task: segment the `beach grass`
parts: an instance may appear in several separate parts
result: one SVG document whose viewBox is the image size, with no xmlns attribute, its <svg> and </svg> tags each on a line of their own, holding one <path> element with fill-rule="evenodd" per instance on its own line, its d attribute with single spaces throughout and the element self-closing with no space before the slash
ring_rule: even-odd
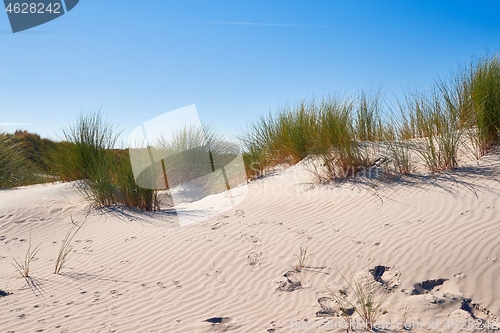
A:
<svg viewBox="0 0 500 333">
<path fill-rule="evenodd" d="M 61 179 L 67 181 L 75 181 L 78 189 L 84 198 L 91 202 L 94 207 L 105 207 L 120 204 L 138 208 L 142 210 L 153 211 L 159 209 L 159 202 L 155 190 L 142 188 L 137 185 L 134 178 L 128 151 L 115 149 L 115 145 L 118 135 L 114 128 L 104 120 L 100 111 L 80 115 L 76 123 L 63 133 L 67 142 L 51 153 L 52 166 Z"/>
<path fill-rule="evenodd" d="M 72 240 L 82 227 L 85 222 L 78 225 L 74 222 L 72 217 L 70 217 L 73 225 L 68 232 L 62 242 L 57 256 L 54 270 L 54 274 L 58 274 L 65 265 L 70 255 L 73 250 Z"/>
<path fill-rule="evenodd" d="M 252 170 L 256 173 L 261 173 L 268 169 L 281 164 L 287 164 L 292 165 L 297 163 L 315 151 L 319 127 L 317 113 L 317 107 L 314 100 L 309 101 L 303 101 L 292 107 L 288 106 L 280 108 L 276 115 L 270 114 L 259 119 L 256 123 L 252 124 L 245 134 L 240 137 L 245 149 L 245 159 L 248 163 L 247 170 Z"/>
<path fill-rule="evenodd" d="M 0 188 L 8 188 L 52 181 L 55 179 L 48 173 L 47 166 L 43 164 L 42 159 L 47 150 L 44 143 L 51 141 L 45 139 L 41 139 L 38 135 L 32 134 L 27 135 L 27 132 L 17 131 L 13 134 L 0 132 Z"/>
<path fill-rule="evenodd" d="M 465 83 L 469 84 L 470 95 L 475 117 L 475 123 L 478 131 L 477 135 L 479 144 L 480 154 L 483 155 L 494 145 L 499 144 L 500 134 L 500 59 L 498 55 L 490 56 L 486 56 L 480 59 L 471 65 L 470 78 Z"/>
<path fill-rule="evenodd" d="M 284 106 L 250 124 L 240 137 L 247 178 L 259 177 L 282 165 L 293 165 L 310 156 L 320 163 L 312 170 L 319 183 L 362 176 L 382 160 L 385 173 L 400 176 L 412 174 L 417 170 L 413 157 L 417 155 L 424 163 L 429 173 L 434 174 L 458 167 L 461 151 L 479 158 L 500 143 L 500 57 L 496 54 L 483 57 L 464 66 L 445 80 L 438 79 L 428 91 L 418 90 L 407 94 L 394 111 L 387 107 L 381 91 L 367 90 L 348 97 L 328 96 L 321 99 L 310 98 Z M 156 190 L 142 188 L 135 183 L 128 151 L 114 148 L 119 132 L 103 119 L 99 111 L 80 115 L 76 123 L 63 132 L 65 141 L 55 143 L 28 132 L 18 131 L 15 135 L 0 133 L 0 187 L 10 187 L 57 180 L 76 181 L 82 194 L 97 207 L 125 204 L 147 210 L 156 210 L 159 206 Z M 223 142 L 205 126 L 200 133 L 181 133 L 174 141 L 158 143 L 157 149 L 185 151 L 197 146 L 209 151 L 216 152 L 219 148 L 215 142 Z"/>
<path fill-rule="evenodd" d="M 388 312 L 385 308 L 385 295 L 375 289 L 373 285 L 368 283 L 364 283 L 358 279 L 351 273 L 351 279 L 346 278 L 340 271 L 339 273 L 350 289 L 353 293 L 352 297 L 355 301 L 351 300 L 346 290 L 339 290 L 338 293 L 328 289 L 329 293 L 340 309 L 340 316 L 349 324 L 354 313 L 358 315 L 364 323 L 365 329 L 371 330 L 375 327 L 376 321 L 379 317 Z"/>
<path fill-rule="evenodd" d="M 297 259 L 297 263 L 294 270 L 297 272 L 300 272 L 304 267 L 305 269 L 308 260 L 311 254 L 308 254 L 308 250 L 307 243 L 305 246 L 301 246 L 299 252 L 299 254 L 294 254 L 294 255 Z"/>
<path fill-rule="evenodd" d="M 282 163 L 294 164 L 310 155 L 318 157 L 320 162 L 312 171 L 319 182 L 327 182 L 337 179 L 358 177 L 367 173 L 376 161 L 385 160 L 385 172 L 399 176 L 408 175 L 416 171 L 412 156 L 417 155 L 422 159 L 429 172 L 433 174 L 458 167 L 460 153 L 475 155 L 478 159 L 500 143 L 500 59 L 498 55 L 481 58 L 451 75 L 449 79 L 437 79 L 428 91 L 419 90 L 407 93 L 403 101 L 398 101 L 398 113 L 391 110 L 382 111 L 384 103 L 380 90 L 375 93 L 363 91 L 353 98 L 324 97 L 319 104 L 313 100 L 301 101 L 294 106 L 279 109 L 276 113 L 261 118 L 250 126 L 242 138 L 245 150 L 245 162 L 250 177 L 260 175 Z"/>
</svg>

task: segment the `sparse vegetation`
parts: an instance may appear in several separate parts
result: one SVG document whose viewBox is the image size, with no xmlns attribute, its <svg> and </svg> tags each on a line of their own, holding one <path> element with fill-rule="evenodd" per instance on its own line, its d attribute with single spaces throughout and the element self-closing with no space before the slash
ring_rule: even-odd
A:
<svg viewBox="0 0 500 333">
<path fill-rule="evenodd" d="M 302 270 L 302 269 L 306 267 L 306 264 L 310 256 L 310 253 L 308 256 L 307 250 L 308 252 L 307 245 L 303 247 L 301 245 L 300 249 L 299 254 L 295 254 L 293 255 L 297 258 L 298 262 L 295 267 L 295 271 L 298 272 Z"/>
<path fill-rule="evenodd" d="M 33 248 L 32 242 L 31 231 L 30 227 L 29 244 L 24 259 L 20 260 L 14 259 L 14 263 L 12 264 L 23 278 L 25 279 L 26 283 L 35 295 L 37 295 L 37 293 L 42 294 L 43 289 L 42 289 L 40 284 L 30 274 L 30 269 L 31 263 L 34 259 L 39 250 L 39 245 Z"/>
<path fill-rule="evenodd" d="M 39 246 L 36 246 L 36 247 L 32 249 L 31 228 L 30 229 L 29 244 L 25 255 L 24 260 L 19 260 L 14 259 L 14 263 L 13 264 L 22 277 L 26 278 L 30 276 L 29 274 L 30 270 L 30 265 L 31 263 L 34 259 L 39 250 Z"/>
<path fill-rule="evenodd" d="M 376 321 L 379 317 L 387 312 L 384 307 L 384 296 L 375 290 L 374 286 L 371 284 L 364 283 L 357 279 L 351 274 L 351 282 L 345 276 L 340 273 L 340 274 L 353 293 L 354 301 L 350 300 L 347 291 L 341 290 L 337 293 L 329 289 L 328 288 L 330 294 L 339 307 L 342 318 L 348 323 L 350 323 L 353 313 L 357 313 L 365 325 L 365 328 L 371 330 L 375 325 Z"/>
<path fill-rule="evenodd" d="M 54 272 L 54 274 L 58 274 L 66 263 L 69 256 L 73 250 L 72 240 L 78 232 L 82 227 L 85 222 L 78 225 L 74 222 L 71 216 L 71 221 L 73 225 L 66 235 L 61 244 L 56 261 Z"/>
<path fill-rule="evenodd" d="M 77 180 L 77 186 L 82 195 L 96 207 L 111 206 L 117 204 L 122 204 L 150 211 L 159 209 L 159 203 L 155 190 L 140 188 L 136 183 L 133 175 L 128 152 L 113 149 L 118 136 L 113 127 L 105 122 L 99 112 L 95 112 L 86 115 L 82 114 L 75 125 L 63 133 L 68 143 L 64 148 L 54 151 L 52 156 L 55 171 L 64 181 Z"/>
<path fill-rule="evenodd" d="M 448 80 L 437 80 L 433 88 L 426 92 L 420 91 L 406 94 L 405 99 L 398 102 L 399 110 L 382 110 L 385 105 L 381 93 L 362 92 L 353 97 L 326 97 L 320 100 L 303 100 L 295 105 L 284 106 L 253 123 L 241 137 L 244 161 L 248 178 L 258 177 L 282 164 L 292 165 L 309 156 L 314 157 L 318 165 L 312 170 L 319 182 L 363 176 L 375 165 L 382 168 L 386 174 L 398 176 L 419 172 L 414 157 L 419 156 L 431 174 L 455 168 L 461 163 L 459 157 L 461 152 L 480 158 L 494 146 L 500 144 L 500 56 L 494 55 L 480 58 L 463 67 Z M 65 142 L 54 142 L 24 131 L 17 131 L 13 134 L 0 133 L 0 187 L 10 187 L 57 180 L 77 181 L 82 194 L 97 207 L 118 204 L 130 205 L 145 210 L 159 209 L 157 191 L 136 185 L 127 151 L 114 148 L 118 133 L 103 120 L 99 112 L 79 116 L 77 123 L 64 132 Z"/>
<path fill-rule="evenodd" d="M 491 147 L 500 143 L 500 59 L 497 54 L 472 63 L 469 68 L 462 69 L 449 80 L 437 80 L 433 88 L 428 92 L 409 93 L 403 102 L 399 102 L 399 116 L 392 109 L 382 114 L 380 93 L 372 94 L 363 92 L 356 98 L 325 98 L 319 103 L 302 101 L 295 107 L 281 108 L 277 114 L 261 118 L 257 123 L 252 125 L 242 139 L 245 147 L 245 161 L 250 177 L 262 174 L 277 165 L 286 162 L 292 165 L 311 154 L 319 158 L 318 166 L 312 170 L 319 182 L 327 182 L 335 179 L 356 177 L 365 174 L 378 161 L 384 161 L 385 172 L 398 176 L 410 174 L 416 170 L 412 156 L 419 156 L 431 174 L 459 167 L 459 152 L 471 153 L 478 158 L 487 153 Z"/>
</svg>

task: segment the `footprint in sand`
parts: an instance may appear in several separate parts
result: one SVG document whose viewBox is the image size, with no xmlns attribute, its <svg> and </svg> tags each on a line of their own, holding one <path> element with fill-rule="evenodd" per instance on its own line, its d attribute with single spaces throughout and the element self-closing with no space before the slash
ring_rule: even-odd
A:
<svg viewBox="0 0 500 333">
<path fill-rule="evenodd" d="M 330 297 L 321 297 L 317 300 L 321 307 L 321 311 L 316 312 L 316 316 L 319 317 L 326 317 L 335 316 L 336 314 L 336 308 L 338 308 L 338 306 L 334 300 Z"/>
<path fill-rule="evenodd" d="M 217 230 L 224 226 L 228 224 L 229 223 L 224 221 L 220 221 L 216 223 L 211 227 L 211 230 Z"/>
<path fill-rule="evenodd" d="M 241 237 L 243 239 L 250 242 L 256 243 L 260 241 L 258 238 L 252 235 L 244 234 L 242 234 Z"/>
<path fill-rule="evenodd" d="M 462 279 L 466 277 L 466 274 L 462 272 L 458 273 L 457 273 L 453 275 L 453 277 L 458 279 Z"/>
<path fill-rule="evenodd" d="M 178 289 L 182 289 L 182 286 L 179 281 L 175 280 L 172 281 L 172 282 L 176 287 Z"/>
<path fill-rule="evenodd" d="M 428 292 L 438 290 L 438 288 L 435 288 L 441 286 L 448 279 L 442 278 L 438 279 L 430 280 L 423 281 L 419 283 L 414 284 L 414 286 L 411 292 L 411 295 L 420 295 L 430 293 Z"/>
<path fill-rule="evenodd" d="M 374 280 L 382 284 L 384 288 L 390 291 L 398 287 L 401 283 L 400 276 L 401 278 L 401 273 L 386 266 L 378 265 L 368 271 L 372 274 Z"/>
<path fill-rule="evenodd" d="M 486 262 L 491 262 L 495 263 L 497 261 L 497 257 L 489 257 L 487 258 L 483 258 L 483 260 L 481 261 Z"/>
<path fill-rule="evenodd" d="M 288 271 L 282 276 L 286 278 L 286 280 L 282 278 L 278 285 L 277 290 L 279 291 L 292 292 L 296 290 L 302 289 L 305 285 L 306 284 L 302 277 L 298 272 L 294 271 Z"/>
<path fill-rule="evenodd" d="M 262 252 L 251 252 L 247 257 L 247 261 L 250 266 L 256 266 L 260 265 L 260 257 L 262 256 Z"/>
</svg>

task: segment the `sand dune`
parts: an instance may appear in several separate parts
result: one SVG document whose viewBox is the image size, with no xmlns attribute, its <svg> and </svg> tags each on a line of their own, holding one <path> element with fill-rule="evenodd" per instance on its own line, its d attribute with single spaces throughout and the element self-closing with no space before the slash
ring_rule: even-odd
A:
<svg viewBox="0 0 500 333">
<path fill-rule="evenodd" d="M 372 186 L 364 184 L 314 185 L 304 162 L 251 183 L 245 200 L 235 208 L 206 222 L 180 227 L 173 212 L 143 213 L 127 209 L 90 210 L 70 183 L 43 185 L 0 191 L 0 289 L 4 291 L 0 300 L 0 327 L 2 332 L 245 332 L 343 331 L 331 323 L 342 323 L 327 288 L 352 292 L 340 273 L 377 286 L 387 312 L 377 320 L 382 323 L 402 321 L 405 305 L 411 304 L 407 322 L 424 324 L 411 331 L 428 332 L 428 322 L 440 325 L 430 331 L 458 331 L 457 327 L 444 327 L 446 320 L 474 319 L 495 320 L 500 314 L 500 184 L 496 178 L 500 173 L 499 155 L 491 155 L 472 165 L 434 178 L 410 178 L 403 181 L 374 182 Z M 71 218 L 77 223 L 86 222 L 74 239 L 74 252 L 60 274 L 52 274 L 61 242 L 72 225 Z M 33 293 L 10 263 L 25 257 L 31 230 L 32 245 L 40 247 L 29 273 L 41 288 Z M 295 273 L 300 247 L 307 247 L 309 255 L 305 268 Z"/>
</svg>

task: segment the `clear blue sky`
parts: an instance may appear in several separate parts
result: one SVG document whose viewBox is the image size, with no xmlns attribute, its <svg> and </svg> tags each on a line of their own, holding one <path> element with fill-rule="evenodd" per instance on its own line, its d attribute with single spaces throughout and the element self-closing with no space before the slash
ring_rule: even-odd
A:
<svg viewBox="0 0 500 333">
<path fill-rule="evenodd" d="M 195 103 L 201 119 L 226 132 L 235 133 L 242 127 L 281 105 L 312 96 L 340 93 L 350 94 L 366 88 L 383 86 L 386 96 L 400 96 L 403 88 L 428 88 L 436 78 L 446 76 L 460 64 L 466 64 L 474 57 L 500 50 L 500 1 L 352 1 L 204 0 L 200 1 L 178 0 L 139 1 L 123 0 L 82 0 L 74 9 L 60 18 L 25 32 L 11 34 L 6 13 L 0 13 L 0 126 L 8 132 L 20 128 L 54 138 L 83 111 L 95 110 L 102 107 L 109 121 L 122 130 L 124 139 L 133 128 L 162 113 Z"/>
</svg>

